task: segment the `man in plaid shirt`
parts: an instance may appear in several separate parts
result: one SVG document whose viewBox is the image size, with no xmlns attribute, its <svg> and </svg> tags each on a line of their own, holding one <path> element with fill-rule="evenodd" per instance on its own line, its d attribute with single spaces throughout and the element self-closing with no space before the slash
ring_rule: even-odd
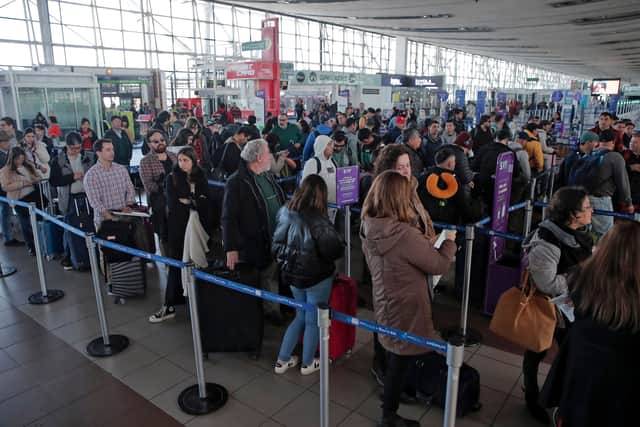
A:
<svg viewBox="0 0 640 427">
<path fill-rule="evenodd" d="M 87 171 L 83 182 L 87 197 L 94 212 L 94 221 L 97 230 L 103 220 L 113 220 L 112 211 L 131 212 L 131 207 L 135 202 L 135 190 L 126 167 L 113 162 L 115 154 L 113 144 L 109 139 L 100 139 L 94 145 L 94 150 L 98 158 L 97 163 Z"/>
</svg>

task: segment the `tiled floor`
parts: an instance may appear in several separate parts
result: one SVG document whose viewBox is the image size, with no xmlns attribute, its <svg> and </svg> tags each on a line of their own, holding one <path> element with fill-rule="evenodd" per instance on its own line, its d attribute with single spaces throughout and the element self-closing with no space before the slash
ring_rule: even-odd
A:
<svg viewBox="0 0 640 427">
<path fill-rule="evenodd" d="M 45 264 L 49 288 L 64 289 L 66 297 L 50 305 L 38 306 L 26 304 L 28 295 L 39 289 L 34 258 L 28 257 L 22 248 L 8 250 L 0 247 L 0 260 L 18 266 L 19 273 L 0 281 L 0 425 L 4 427 L 23 426 L 96 426 L 115 423 L 120 426 L 169 426 L 174 425 L 236 427 L 274 426 L 311 427 L 318 425 L 319 391 L 318 376 L 304 377 L 293 371 L 279 377 L 271 373 L 283 330 L 267 327 L 262 360 L 252 362 L 243 354 L 213 354 L 205 362 L 206 380 L 224 385 L 232 395 L 227 405 L 217 412 L 197 418 L 183 413 L 177 405 L 177 397 L 182 390 L 196 382 L 190 327 L 184 309 L 180 309 L 176 319 L 159 325 L 148 324 L 147 317 L 159 306 L 165 272 L 163 267 L 148 266 L 149 289 L 145 298 L 117 305 L 105 295 L 108 321 L 113 333 L 125 334 L 131 341 L 130 347 L 115 357 L 100 359 L 89 358 L 84 351 L 85 345 L 99 334 L 95 303 L 89 274 L 63 271 L 55 261 Z M 525 427 L 538 425 L 527 416 L 522 398 L 520 371 L 521 356 L 486 346 L 466 350 L 466 361 L 481 372 L 483 410 L 458 420 L 457 425 L 463 427 L 482 426 Z M 330 377 L 331 386 L 330 425 L 335 426 L 362 427 L 373 426 L 380 413 L 378 390 L 368 371 L 372 357 L 371 334 L 358 330 L 356 347 L 352 355 L 332 365 Z M 399 413 L 420 420 L 423 426 L 442 425 L 442 410 L 421 405 L 403 406 Z M 360 317 L 371 318 L 371 312 L 362 311 Z M 549 369 L 545 364 L 541 373 L 541 380 Z"/>
</svg>

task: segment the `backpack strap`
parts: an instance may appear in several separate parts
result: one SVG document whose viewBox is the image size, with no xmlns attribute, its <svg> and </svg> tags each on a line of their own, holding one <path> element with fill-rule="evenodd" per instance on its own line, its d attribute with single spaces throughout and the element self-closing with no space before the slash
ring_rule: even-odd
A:
<svg viewBox="0 0 640 427">
<path fill-rule="evenodd" d="M 321 170 L 321 164 L 320 159 L 316 156 L 314 156 L 313 159 L 315 160 L 316 166 L 316 174 L 319 174 Z"/>
</svg>

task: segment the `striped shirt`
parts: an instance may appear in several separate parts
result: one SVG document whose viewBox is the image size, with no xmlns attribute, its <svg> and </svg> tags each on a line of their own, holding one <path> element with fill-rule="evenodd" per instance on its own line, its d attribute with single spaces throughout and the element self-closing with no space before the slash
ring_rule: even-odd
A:
<svg viewBox="0 0 640 427">
<path fill-rule="evenodd" d="M 106 168 L 99 161 L 87 171 L 83 181 L 86 194 L 90 204 L 94 211 L 94 221 L 97 226 L 103 221 L 102 213 L 107 210 L 120 210 L 124 207 L 135 204 L 135 190 L 128 172 L 127 168 L 114 162 L 110 168 Z"/>
</svg>

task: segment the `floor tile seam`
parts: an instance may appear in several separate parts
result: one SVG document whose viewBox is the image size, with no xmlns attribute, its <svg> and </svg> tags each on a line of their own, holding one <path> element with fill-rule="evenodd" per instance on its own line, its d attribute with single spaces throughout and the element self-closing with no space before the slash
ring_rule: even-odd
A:
<svg viewBox="0 0 640 427">
<path fill-rule="evenodd" d="M 499 409 L 494 416 L 490 424 L 488 425 L 492 426 L 496 423 L 499 416 L 505 408 L 507 404 L 507 403 L 512 396 L 511 394 L 507 394 Z"/>
<path fill-rule="evenodd" d="M 477 352 L 472 355 L 474 356 L 480 356 L 488 358 L 502 363 L 521 368 L 521 363 L 517 365 L 512 362 L 508 361 L 502 360 L 494 356 L 481 353 Z M 514 353 L 509 353 L 511 354 L 515 357 L 519 357 Z M 497 349 L 495 350 L 501 350 L 499 349 L 495 348 Z M 521 357 L 523 357 L 524 356 L 519 356 Z M 494 348 L 496 347 L 491 347 Z"/>
<path fill-rule="evenodd" d="M 13 323 L 5 324 L 5 325 L 0 327 L 0 331 L 3 329 L 25 322 L 25 320 L 30 320 L 28 319 L 21 319 L 23 320 L 19 320 Z M 27 314 L 20 312 L 24 315 L 26 315 Z"/>
<path fill-rule="evenodd" d="M 270 414 L 264 412 L 259 409 L 254 407 L 246 402 L 238 398 L 237 393 L 242 389 L 239 389 L 229 394 L 235 399 L 240 402 L 270 419 L 294 401 L 303 395 L 307 391 L 303 389 L 300 393 L 296 395 L 274 411 Z M 243 386 L 243 388 L 247 386 Z"/>
<path fill-rule="evenodd" d="M 180 379 L 175 383 L 171 384 L 168 388 L 164 389 L 160 392 L 147 398 L 132 388 L 128 385 L 127 386 L 142 397 L 147 401 L 150 403 L 152 403 L 151 401 L 156 398 L 165 393 L 176 386 L 192 376 L 189 372 L 188 376 Z M 176 401 L 180 394 L 179 392 L 176 396 Z"/>
<path fill-rule="evenodd" d="M 94 317 L 96 315 L 92 314 L 88 314 L 82 317 L 59 325 L 54 328 L 50 329 L 49 328 L 46 324 L 47 323 L 41 323 L 38 318 L 33 318 L 32 316 L 32 319 L 49 332 L 52 332 L 63 327 L 65 327 L 78 322 L 85 320 L 90 317 Z"/>
<path fill-rule="evenodd" d="M 156 353 L 153 353 L 160 357 L 148 363 L 145 362 L 144 364 L 136 368 L 137 369 L 119 379 L 122 383 L 127 378 L 131 376 L 141 370 L 147 368 L 152 365 L 162 360 L 165 360 L 175 366 L 177 366 L 167 359 L 165 359 L 165 357 L 157 355 Z M 94 361 L 95 363 L 95 360 L 101 360 L 100 358 L 96 358 Z M 104 370 L 100 365 L 96 365 L 99 367 Z M 180 368 L 180 369 L 184 371 L 184 369 Z"/>
<path fill-rule="evenodd" d="M 35 384 L 30 386 L 14 394 L 12 394 L 4 398 L 0 398 L 0 406 L 9 400 L 10 400 L 25 393 L 29 392 L 37 388 L 41 388 L 41 384 L 37 383 Z"/>
<path fill-rule="evenodd" d="M 41 333 L 40 333 L 26 337 L 17 341 L 11 342 L 11 344 L 4 346 L 0 346 L 0 349 L 5 349 L 8 347 L 18 344 L 20 344 L 26 341 L 40 337 L 46 333 L 50 333 L 50 331 L 45 330 Z"/>
</svg>

